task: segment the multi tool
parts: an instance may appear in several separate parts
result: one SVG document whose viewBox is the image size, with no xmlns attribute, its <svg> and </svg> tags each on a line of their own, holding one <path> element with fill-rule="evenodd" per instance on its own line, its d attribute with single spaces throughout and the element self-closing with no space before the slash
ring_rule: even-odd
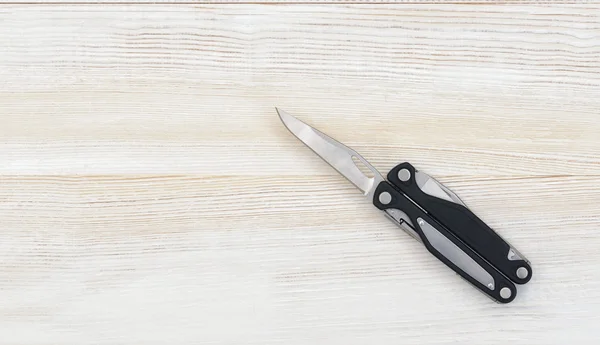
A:
<svg viewBox="0 0 600 345">
<path fill-rule="evenodd" d="M 279 117 L 288 130 L 354 185 L 380 210 L 394 223 L 424 245 L 429 252 L 481 291 L 499 303 L 510 303 L 516 296 L 516 284 L 525 284 L 531 279 L 532 271 L 529 261 L 472 212 L 458 196 L 435 179 L 405 162 L 398 165 L 388 172 L 386 179 L 357 152 L 276 107 Z M 356 161 L 362 163 L 370 173 L 371 177 L 362 172 Z"/>
</svg>

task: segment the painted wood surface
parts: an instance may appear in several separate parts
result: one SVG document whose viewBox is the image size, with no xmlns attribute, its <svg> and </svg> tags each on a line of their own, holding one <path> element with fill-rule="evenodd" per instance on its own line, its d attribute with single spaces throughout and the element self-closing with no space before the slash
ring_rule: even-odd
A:
<svg viewBox="0 0 600 345">
<path fill-rule="evenodd" d="M 582 5 L 486 4 L 467 5 L 397 4 L 334 5 L 304 4 L 121 5 L 3 4 L 0 12 L 0 344 L 59 344 L 174 343 L 229 344 L 598 344 L 600 316 L 600 186 L 600 7 L 597 2 Z M 287 132 L 274 113 L 277 105 L 356 149 L 383 173 L 405 160 L 445 182 L 479 215 L 531 260 L 536 274 L 511 305 L 496 305 L 468 285 L 370 206 L 353 187 Z"/>
</svg>

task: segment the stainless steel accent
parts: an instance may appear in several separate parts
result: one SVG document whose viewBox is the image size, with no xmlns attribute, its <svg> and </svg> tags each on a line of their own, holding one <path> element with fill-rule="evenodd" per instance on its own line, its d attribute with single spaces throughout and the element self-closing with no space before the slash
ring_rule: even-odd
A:
<svg viewBox="0 0 600 345">
<path fill-rule="evenodd" d="M 417 221 L 422 231 L 427 239 L 434 248 L 454 264 L 477 281 L 491 290 L 494 290 L 495 282 L 492 276 L 476 262 L 446 237 L 426 221 L 419 217 Z"/>
<path fill-rule="evenodd" d="M 392 199 L 391 194 L 387 192 L 382 192 L 379 196 L 379 202 L 380 200 L 381 204 L 386 205 L 390 203 Z"/>
<path fill-rule="evenodd" d="M 411 174 L 409 170 L 407 169 L 401 169 L 398 173 L 398 178 L 403 182 L 405 182 L 409 180 L 411 176 Z"/>
<path fill-rule="evenodd" d="M 512 295 L 512 291 L 507 287 L 505 287 L 500 290 L 500 297 L 502 297 L 504 299 L 509 299 Z"/>
<path fill-rule="evenodd" d="M 516 272 L 517 277 L 521 279 L 525 279 L 528 275 L 529 273 L 527 269 L 528 268 L 523 267 L 519 267 Z"/>
<path fill-rule="evenodd" d="M 280 109 L 276 109 L 281 120 L 288 129 L 294 135 L 359 189 L 367 196 L 372 197 L 375 189 L 384 179 L 380 173 L 357 152 L 322 133 Z M 369 177 L 362 173 L 353 160 L 353 156 L 360 161 L 372 172 L 373 177 Z"/>
<path fill-rule="evenodd" d="M 521 254 L 515 249 L 511 247 L 510 248 L 507 257 L 510 261 L 524 260 Z"/>
<path fill-rule="evenodd" d="M 406 213 L 398 209 L 387 209 L 386 212 L 387 213 L 396 221 L 400 223 L 400 222 L 407 223 L 409 226 L 414 227 L 413 223 L 412 222 Z"/>
<path fill-rule="evenodd" d="M 421 238 L 416 232 L 412 223 L 410 219 L 404 212 L 397 209 L 385 209 L 386 215 L 391 220 L 398 226 L 412 237 L 418 241 L 422 242 Z"/>
<path fill-rule="evenodd" d="M 425 193 L 429 195 L 462 205 L 466 207 L 463 201 L 454 193 L 442 184 L 436 180 L 432 177 L 420 171 L 416 171 L 415 179 L 419 188 Z"/>
</svg>

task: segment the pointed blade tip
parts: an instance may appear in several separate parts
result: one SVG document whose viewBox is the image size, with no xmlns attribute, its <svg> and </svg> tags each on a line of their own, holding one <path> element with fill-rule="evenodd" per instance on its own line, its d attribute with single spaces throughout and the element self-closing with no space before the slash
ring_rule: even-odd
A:
<svg viewBox="0 0 600 345">
<path fill-rule="evenodd" d="M 275 109 L 281 121 L 284 122 L 283 119 L 283 114 L 285 114 L 285 112 L 279 108 L 277 107 L 275 107 Z"/>
<path fill-rule="evenodd" d="M 287 128 L 289 129 L 289 125 L 290 120 L 295 119 L 294 117 L 281 109 L 276 107 L 276 110 L 280 119 Z"/>
</svg>

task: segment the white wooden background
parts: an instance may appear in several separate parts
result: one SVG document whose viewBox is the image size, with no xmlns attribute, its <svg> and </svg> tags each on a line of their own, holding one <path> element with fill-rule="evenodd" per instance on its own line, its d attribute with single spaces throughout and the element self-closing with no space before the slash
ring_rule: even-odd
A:
<svg viewBox="0 0 600 345">
<path fill-rule="evenodd" d="M 7 3 L 0 6 L 0 344 L 528 344 L 599 344 L 600 334 L 600 3 L 542 5 L 526 1 L 461 4 L 267 4 L 65 4 Z M 534 278 L 510 305 L 497 305 L 472 288 L 376 211 L 341 177 L 287 132 L 275 114 L 277 105 L 358 150 L 383 172 L 406 160 L 451 186 L 477 213 L 532 261 Z"/>
</svg>

